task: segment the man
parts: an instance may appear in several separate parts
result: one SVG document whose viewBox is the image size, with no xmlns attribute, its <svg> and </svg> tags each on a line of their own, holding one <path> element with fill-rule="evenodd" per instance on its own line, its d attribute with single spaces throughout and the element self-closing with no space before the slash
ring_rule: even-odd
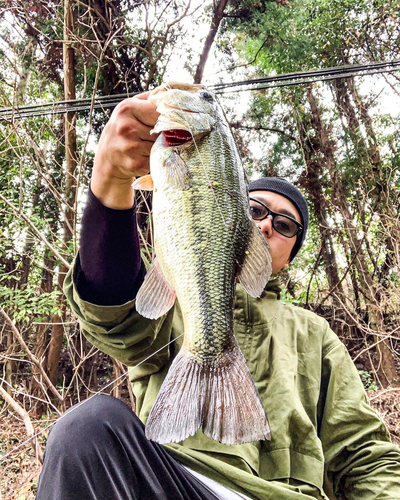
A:
<svg viewBox="0 0 400 500">
<path fill-rule="evenodd" d="M 141 422 L 125 404 L 113 398 L 99 395 L 70 410 L 55 426 L 49 437 L 43 469 L 38 488 L 37 499 L 227 499 L 248 498 L 271 499 L 400 499 L 400 452 L 391 443 L 383 423 L 369 406 L 357 372 L 346 350 L 324 320 L 305 310 L 279 302 L 279 282 L 273 277 L 260 299 L 252 299 L 238 285 L 235 302 L 235 333 L 269 417 L 272 440 L 229 447 L 210 440 L 200 432 L 181 443 L 163 447 L 146 440 Z M 96 346 L 130 366 L 137 366 L 130 374 L 137 403 L 137 416 L 145 422 L 167 371 L 182 342 L 183 323 L 178 304 L 165 316 L 152 322 L 135 312 L 134 299 L 146 273 L 140 258 L 131 178 L 148 173 L 148 157 L 154 139 L 149 133 L 158 115 L 145 94 L 120 104 L 115 110 L 101 137 L 95 161 L 89 195 L 82 223 L 81 247 L 72 272 L 66 279 L 66 294 L 87 338 Z M 284 179 L 274 178 L 256 181 L 250 185 L 251 213 L 270 247 L 274 275 L 289 264 L 303 244 L 308 224 L 307 204 L 299 191 Z"/>
</svg>

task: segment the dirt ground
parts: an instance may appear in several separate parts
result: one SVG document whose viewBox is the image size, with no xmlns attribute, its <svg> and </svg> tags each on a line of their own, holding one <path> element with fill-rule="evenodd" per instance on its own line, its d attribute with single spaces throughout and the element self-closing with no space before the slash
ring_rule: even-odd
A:
<svg viewBox="0 0 400 500">
<path fill-rule="evenodd" d="M 31 444 L 27 444 L 20 448 L 8 458 L 0 464 L 0 500 L 34 500 L 41 467 Z M 390 432 L 392 440 L 396 445 L 400 447 L 400 388 L 386 391 L 368 392 L 372 404 L 384 420 Z M 4 410 L 0 415 L 1 428 L 0 441 L 0 451 L 1 457 L 15 448 L 26 440 L 26 432 L 23 424 Z M 50 424 L 52 420 L 40 420 L 32 422 L 36 432 L 40 431 Z M 38 438 L 39 446 L 43 451 L 48 433 L 48 429 Z"/>
<path fill-rule="evenodd" d="M 17 450 L 10 456 L 0 463 L 0 500 L 30 500 L 35 498 L 36 489 L 41 467 L 40 461 L 36 457 L 32 445 L 28 443 Z M 1 421 L 0 450 L 1 456 L 5 455 L 10 451 L 17 447 L 27 439 L 27 436 L 24 424 L 9 414 L 5 416 L 3 411 L 0 421 Z M 36 433 L 45 428 L 50 422 L 41 420 L 42 421 L 32 422 Z M 38 439 L 38 443 L 41 449 L 44 449 L 47 434 L 46 430 Z"/>
</svg>

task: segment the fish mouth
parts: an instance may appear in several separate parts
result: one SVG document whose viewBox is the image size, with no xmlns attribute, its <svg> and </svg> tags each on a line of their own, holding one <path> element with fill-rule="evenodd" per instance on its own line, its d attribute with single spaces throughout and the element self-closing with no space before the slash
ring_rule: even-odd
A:
<svg viewBox="0 0 400 500">
<path fill-rule="evenodd" d="M 180 129 L 173 129 L 171 130 L 167 130 L 162 132 L 168 147 L 174 147 L 182 145 L 187 143 L 193 139 L 192 135 L 189 131 Z"/>
</svg>

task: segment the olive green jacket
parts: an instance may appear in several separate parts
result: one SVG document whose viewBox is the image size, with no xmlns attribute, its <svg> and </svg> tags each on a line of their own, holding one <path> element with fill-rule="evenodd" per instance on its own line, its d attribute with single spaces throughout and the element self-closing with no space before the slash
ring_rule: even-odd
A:
<svg viewBox="0 0 400 500">
<path fill-rule="evenodd" d="M 392 444 L 384 424 L 369 404 L 357 371 L 344 346 L 322 318 L 306 310 L 280 301 L 278 283 L 274 280 L 268 284 L 263 298 L 253 299 L 238 284 L 235 303 L 235 333 L 268 415 L 273 440 L 230 446 L 223 445 L 207 438 L 200 432 L 180 443 L 166 446 L 171 455 L 185 465 L 231 488 L 257 499 L 308 499 L 312 498 L 383 499 L 400 499 L 400 450 Z M 86 302 L 79 297 L 70 271 L 65 282 L 65 293 L 87 339 L 100 349 L 131 367 L 130 377 L 137 404 L 137 415 L 145 423 L 172 360 L 181 346 L 182 336 L 167 347 L 166 343 L 183 333 L 182 315 L 178 304 L 166 315 L 155 321 L 146 320 L 135 311 L 135 300 L 119 306 L 100 306 Z M 78 259 L 74 272 L 80 272 Z"/>
</svg>

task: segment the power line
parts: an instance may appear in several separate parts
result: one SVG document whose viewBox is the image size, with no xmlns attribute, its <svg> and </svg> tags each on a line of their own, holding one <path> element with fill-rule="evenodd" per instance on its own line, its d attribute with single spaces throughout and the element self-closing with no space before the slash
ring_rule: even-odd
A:
<svg viewBox="0 0 400 500">
<path fill-rule="evenodd" d="M 267 85 L 274 82 L 289 82 L 288 85 L 298 83 L 299 80 L 307 80 L 303 83 L 307 83 L 311 77 L 315 81 L 329 77 L 341 78 L 349 76 L 361 76 L 365 74 L 372 74 L 371 71 L 376 72 L 389 72 L 394 70 L 400 66 L 400 60 L 396 60 L 389 62 L 378 62 L 360 65 L 349 65 L 332 67 L 321 69 L 290 73 L 283 74 L 275 76 L 271 76 L 258 79 L 238 82 L 217 84 L 210 87 L 216 90 L 221 90 L 227 88 L 233 88 L 239 86 L 256 86 L 257 89 L 262 88 L 260 85 Z"/>
<path fill-rule="evenodd" d="M 342 66 L 338 72 L 335 68 L 329 68 L 326 70 L 315 70 L 304 72 L 300 74 L 292 73 L 281 75 L 277 78 L 271 77 L 246 82 L 242 82 L 227 84 L 223 84 L 223 88 L 217 88 L 216 92 L 222 94 L 222 93 L 246 91 L 253 90 L 264 90 L 278 87 L 300 85 L 321 81 L 329 81 L 337 79 L 341 79 L 350 77 L 374 75 L 380 73 L 391 73 L 400 67 L 400 60 L 380 66 L 373 64 L 363 68 L 353 68 L 350 66 Z"/>
<path fill-rule="evenodd" d="M 206 86 L 218 94 L 243 91 L 263 90 L 285 86 L 301 85 L 321 81 L 328 81 L 357 76 L 371 75 L 379 73 L 386 73 L 396 71 L 400 66 L 400 59 L 388 62 L 378 62 L 360 65 L 350 65 L 276 75 L 263 78 L 226 83 L 211 84 Z M 70 112 L 79 112 L 91 110 L 93 100 L 93 109 L 103 109 L 115 107 L 121 100 L 136 95 L 136 93 L 126 93 L 113 95 L 88 98 L 34 105 L 0 108 L 0 121 L 8 121 L 16 119 L 41 116 L 49 114 L 55 115 Z"/>
<path fill-rule="evenodd" d="M 70 112 L 86 111 L 91 109 L 92 98 L 80 99 L 65 101 L 61 101 L 43 104 L 15 107 L 0 108 L 0 120 L 8 120 L 23 118 L 41 116 L 49 114 L 55 115 Z M 137 94 L 137 93 L 127 94 L 117 94 L 109 96 L 105 96 L 95 97 L 93 105 L 93 109 L 102 109 L 114 107 L 122 100 Z"/>
</svg>

